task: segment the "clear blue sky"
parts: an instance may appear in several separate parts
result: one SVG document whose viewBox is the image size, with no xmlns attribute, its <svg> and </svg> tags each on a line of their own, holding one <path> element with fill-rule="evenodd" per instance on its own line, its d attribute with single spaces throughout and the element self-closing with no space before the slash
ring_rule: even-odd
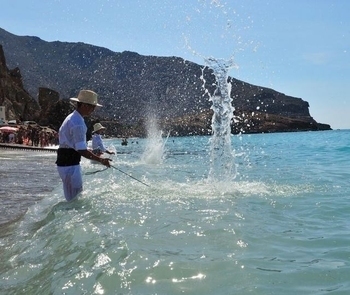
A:
<svg viewBox="0 0 350 295">
<path fill-rule="evenodd" d="M 350 129 L 350 99 L 349 95 L 350 77 L 350 1 L 346 0 L 213 0 L 98 0 L 91 1 L 84 0 L 15 0 L 1 5 L 0 14 L 0 27 L 16 35 L 36 36 L 46 41 L 54 41 L 83 42 L 108 48 L 117 52 L 128 50 L 144 55 L 167 56 L 177 56 L 205 65 L 203 57 L 228 58 L 233 56 L 238 68 L 230 70 L 230 75 L 236 78 L 253 84 L 272 88 L 285 94 L 301 98 L 309 102 L 311 115 L 319 122 L 330 124 L 333 129 L 343 128 Z"/>
</svg>

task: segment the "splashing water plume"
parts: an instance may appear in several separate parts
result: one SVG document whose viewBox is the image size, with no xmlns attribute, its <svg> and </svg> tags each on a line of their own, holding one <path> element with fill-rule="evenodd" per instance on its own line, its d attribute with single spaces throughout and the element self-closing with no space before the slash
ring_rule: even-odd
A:
<svg viewBox="0 0 350 295">
<path fill-rule="evenodd" d="M 229 181 L 235 178 L 237 174 L 237 167 L 234 162 L 234 152 L 231 145 L 231 122 L 233 118 L 234 107 L 232 106 L 231 91 L 231 83 L 228 83 L 228 73 L 231 69 L 239 67 L 234 63 L 233 55 L 243 50 L 247 45 L 251 46 L 251 42 L 245 43 L 239 34 L 242 29 L 239 24 L 242 20 L 238 13 L 225 2 L 218 0 L 213 1 L 199 1 L 202 8 L 197 10 L 195 17 L 201 18 L 205 18 L 204 14 L 208 14 L 210 19 L 213 20 L 213 26 L 217 28 L 221 28 L 220 34 L 212 34 L 211 30 L 204 32 L 210 36 L 210 45 L 221 45 L 220 53 L 227 58 L 214 58 L 210 52 L 210 46 L 199 50 L 208 51 L 199 53 L 190 43 L 190 35 L 184 34 L 184 38 L 187 49 L 193 54 L 204 60 L 207 68 L 211 69 L 215 75 L 217 88 L 213 93 L 208 90 L 213 86 L 211 85 L 206 89 L 205 81 L 204 68 L 202 72 L 203 87 L 212 104 L 211 108 L 214 113 L 212 119 L 212 137 L 210 140 L 210 156 L 209 179 Z M 249 24 L 243 28 L 250 28 Z"/>
<path fill-rule="evenodd" d="M 224 180 L 229 180 L 232 176 L 234 179 L 236 175 L 236 171 L 231 171 L 234 166 L 234 156 L 231 144 L 231 121 L 233 117 L 234 108 L 232 105 L 232 99 L 230 95 L 231 91 L 231 83 L 227 83 L 228 77 L 228 71 L 235 66 L 235 64 L 232 57 L 230 60 L 218 59 L 212 58 L 205 58 L 206 63 L 210 69 L 212 69 L 216 78 L 217 84 L 217 88 L 212 96 L 208 92 L 212 105 L 213 114 L 212 121 L 212 134 L 210 150 L 211 157 L 210 158 L 210 163 L 209 178 L 214 178 Z"/>
<path fill-rule="evenodd" d="M 148 164 L 160 164 L 163 162 L 164 150 L 165 145 L 167 138 L 164 142 L 162 137 L 163 131 L 159 130 L 157 125 L 156 118 L 152 117 L 150 117 L 149 119 L 148 117 L 147 128 L 147 141 L 146 146 L 141 158 L 142 161 Z"/>
</svg>

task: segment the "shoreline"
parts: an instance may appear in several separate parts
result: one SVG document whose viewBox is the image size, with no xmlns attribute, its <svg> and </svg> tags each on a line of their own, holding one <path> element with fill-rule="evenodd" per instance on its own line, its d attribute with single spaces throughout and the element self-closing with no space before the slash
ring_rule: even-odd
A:
<svg viewBox="0 0 350 295">
<path fill-rule="evenodd" d="M 57 146 L 46 147 L 30 146 L 25 145 L 21 144 L 2 143 L 0 143 L 0 144 L 0 148 L 3 149 L 23 150 L 39 151 L 52 152 L 56 152 L 58 148 Z"/>
</svg>

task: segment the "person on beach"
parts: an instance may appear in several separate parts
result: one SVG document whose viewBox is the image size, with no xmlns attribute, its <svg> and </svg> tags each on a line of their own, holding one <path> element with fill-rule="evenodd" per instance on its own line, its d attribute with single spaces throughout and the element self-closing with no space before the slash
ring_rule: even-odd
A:
<svg viewBox="0 0 350 295">
<path fill-rule="evenodd" d="M 71 101 L 76 102 L 76 109 L 65 118 L 59 130 L 59 147 L 57 151 L 57 159 L 56 161 L 58 173 L 62 180 L 63 184 L 64 195 L 67 201 L 70 201 L 76 198 L 83 188 L 82 177 L 80 164 L 81 156 L 98 162 L 110 168 L 110 159 L 100 157 L 88 150 L 86 137 L 87 127 L 84 121 L 83 117 L 87 117 L 91 115 L 96 106 L 102 107 L 97 101 L 98 97 L 96 93 L 90 90 L 81 90 L 79 93 L 77 98 L 70 98 Z"/>
<path fill-rule="evenodd" d="M 92 152 L 97 155 L 100 156 L 104 153 L 107 153 L 114 156 L 115 152 L 107 150 L 103 143 L 102 139 L 102 135 L 103 135 L 106 128 L 99 123 L 97 123 L 93 125 L 92 146 Z"/>
</svg>

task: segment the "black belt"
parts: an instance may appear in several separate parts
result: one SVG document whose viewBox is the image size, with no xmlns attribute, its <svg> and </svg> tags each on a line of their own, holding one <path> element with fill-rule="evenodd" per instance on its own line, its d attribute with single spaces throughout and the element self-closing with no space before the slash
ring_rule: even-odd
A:
<svg viewBox="0 0 350 295">
<path fill-rule="evenodd" d="M 75 150 L 76 149 L 68 148 L 58 148 L 57 153 L 57 158 L 56 162 L 57 166 L 72 166 L 77 165 L 80 163 L 81 157 L 80 153 Z"/>
</svg>

